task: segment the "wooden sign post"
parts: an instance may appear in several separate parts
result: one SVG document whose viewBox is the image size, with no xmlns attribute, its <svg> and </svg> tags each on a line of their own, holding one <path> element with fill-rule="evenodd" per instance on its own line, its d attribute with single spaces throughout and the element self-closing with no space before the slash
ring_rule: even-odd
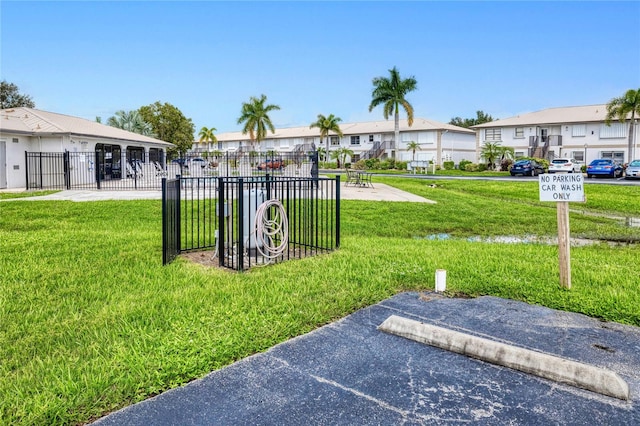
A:
<svg viewBox="0 0 640 426">
<path fill-rule="evenodd" d="M 558 242 L 560 285 L 567 288 L 571 288 L 570 245 L 569 209 L 568 202 L 585 202 L 584 186 L 582 174 L 571 174 L 563 173 L 561 174 L 543 174 L 539 175 L 539 181 L 540 201 L 547 201 L 556 202 L 557 210 Z"/>
</svg>

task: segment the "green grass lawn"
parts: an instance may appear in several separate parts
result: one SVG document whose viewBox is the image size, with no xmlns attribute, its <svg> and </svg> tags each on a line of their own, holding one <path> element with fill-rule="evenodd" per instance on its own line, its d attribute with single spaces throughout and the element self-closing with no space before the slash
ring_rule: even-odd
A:
<svg viewBox="0 0 640 426">
<path fill-rule="evenodd" d="M 537 182 L 434 181 L 400 178 L 376 179 L 434 200 L 438 204 L 342 201 L 342 246 L 331 254 L 287 262 L 240 273 L 208 268 L 180 259 L 167 266 L 161 266 L 161 209 L 159 201 L 104 201 L 98 202 L 22 201 L 0 202 L 0 424 L 78 424 L 167 390 L 384 299 L 400 291 L 433 289 L 435 269 L 447 269 L 448 294 L 493 295 L 640 326 L 640 246 L 599 244 L 572 248 L 572 287 L 569 291 L 558 286 L 558 247 L 546 244 L 503 244 L 470 241 L 469 236 L 553 236 L 557 233 L 555 204 L 538 202 Z M 619 216 L 639 216 L 640 186 L 586 185 L 587 203 L 572 203 L 572 209 Z M 640 228 L 630 228 L 611 218 L 571 213 L 572 236 L 639 241 Z M 450 238 L 431 238 L 444 233 Z"/>
</svg>

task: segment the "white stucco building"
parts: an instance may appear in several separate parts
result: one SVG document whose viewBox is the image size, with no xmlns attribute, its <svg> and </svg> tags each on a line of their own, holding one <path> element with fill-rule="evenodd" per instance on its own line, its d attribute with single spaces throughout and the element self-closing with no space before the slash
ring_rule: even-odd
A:
<svg viewBox="0 0 640 426">
<path fill-rule="evenodd" d="M 343 138 L 331 133 L 329 137 L 329 150 L 332 151 L 342 147 L 350 149 L 354 154 L 350 161 L 355 162 L 362 158 L 387 157 L 394 157 L 399 161 L 411 161 L 414 153 L 406 148 L 409 142 L 414 141 L 420 145 L 420 149 L 415 151 L 415 161 L 432 161 L 440 166 L 443 161 L 453 161 L 457 164 L 461 159 L 472 160 L 476 154 L 475 131 L 423 118 L 415 118 L 411 128 L 407 124 L 407 119 L 400 119 L 400 142 L 394 145 L 394 120 L 352 123 L 339 123 Z M 321 141 L 318 128 L 298 127 L 276 129 L 275 135 L 269 132 L 267 136 L 255 150 L 263 152 L 271 150 L 284 153 L 314 147 L 326 149 L 326 138 Z M 200 152 L 211 150 L 218 150 L 224 153 L 250 149 L 251 145 L 249 135 L 245 135 L 240 132 L 217 133 L 218 144 L 213 148 L 210 144 L 194 142 L 193 151 Z"/>
<path fill-rule="evenodd" d="M 612 121 L 609 126 L 605 124 L 606 104 L 598 105 L 552 108 L 486 123 L 472 127 L 476 132 L 477 149 L 478 153 L 485 142 L 501 142 L 502 146 L 513 147 L 516 157 L 529 156 L 550 159 L 561 157 L 570 157 L 582 162 L 588 163 L 597 158 L 611 158 L 620 163 L 627 163 L 640 155 L 637 143 L 638 123 L 635 124 L 635 152 L 628 154 L 628 140 L 629 122 Z"/>
<path fill-rule="evenodd" d="M 96 155 L 100 156 L 101 163 L 103 163 L 102 178 L 120 178 L 123 174 L 124 162 L 131 159 L 149 159 L 153 161 L 163 161 L 166 157 L 166 149 L 173 146 L 173 144 L 92 121 L 76 117 L 29 108 L 21 107 L 0 110 L 0 188 L 24 188 L 27 184 L 26 170 L 27 166 L 26 153 L 61 153 L 65 152 L 76 153 L 71 172 L 86 180 L 93 179 L 94 173 L 88 173 L 94 166 Z"/>
</svg>

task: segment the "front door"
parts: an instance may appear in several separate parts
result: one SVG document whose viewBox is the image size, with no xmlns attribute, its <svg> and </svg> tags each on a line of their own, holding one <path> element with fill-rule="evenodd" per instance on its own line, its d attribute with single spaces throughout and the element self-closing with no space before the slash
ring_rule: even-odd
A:
<svg viewBox="0 0 640 426">
<path fill-rule="evenodd" d="M 4 140 L 0 142 L 0 189 L 7 188 L 7 166 L 6 147 L 6 143 Z"/>
<path fill-rule="evenodd" d="M 542 144 L 546 143 L 548 139 L 548 128 L 540 128 L 540 140 Z"/>
</svg>

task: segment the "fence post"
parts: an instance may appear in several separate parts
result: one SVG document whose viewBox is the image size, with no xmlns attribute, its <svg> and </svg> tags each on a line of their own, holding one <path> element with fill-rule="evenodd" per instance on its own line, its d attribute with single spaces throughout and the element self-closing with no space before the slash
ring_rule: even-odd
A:
<svg viewBox="0 0 640 426">
<path fill-rule="evenodd" d="M 340 187 L 341 189 L 340 180 L 340 176 L 336 174 L 335 180 L 336 178 L 336 248 L 340 248 L 340 192 Z"/>
<path fill-rule="evenodd" d="M 97 189 L 101 189 L 100 176 L 100 171 L 101 165 L 99 161 L 99 151 L 95 151 L 95 165 L 96 183 Z"/>
<path fill-rule="evenodd" d="M 29 156 L 27 151 L 25 151 L 25 160 L 26 186 L 26 190 L 28 190 L 30 189 L 29 184 Z"/>
<path fill-rule="evenodd" d="M 226 218 L 224 207 L 225 209 L 224 190 L 224 181 L 222 177 L 217 177 L 218 183 L 217 187 L 218 193 L 218 240 L 215 242 L 218 244 L 218 248 L 219 266 L 225 266 L 224 260 L 226 255 L 225 250 L 224 244 L 227 239 L 232 237 L 229 235 L 225 235 L 225 216 Z"/>
<path fill-rule="evenodd" d="M 66 190 L 70 190 L 71 186 L 70 182 L 71 180 L 70 173 L 70 154 L 68 150 L 65 150 L 63 154 L 63 167 L 65 183 Z"/>
<path fill-rule="evenodd" d="M 243 271 L 244 265 L 244 199 L 244 194 L 243 179 L 239 177 L 238 182 L 237 212 L 238 210 L 237 219 L 238 233 L 238 245 L 237 256 L 236 258 L 238 263 L 237 270 Z"/>
<path fill-rule="evenodd" d="M 37 153 L 39 154 L 38 159 L 39 157 L 39 180 L 40 185 L 39 185 L 42 190 L 43 186 L 43 178 L 42 159 L 42 152 Z"/>
</svg>

